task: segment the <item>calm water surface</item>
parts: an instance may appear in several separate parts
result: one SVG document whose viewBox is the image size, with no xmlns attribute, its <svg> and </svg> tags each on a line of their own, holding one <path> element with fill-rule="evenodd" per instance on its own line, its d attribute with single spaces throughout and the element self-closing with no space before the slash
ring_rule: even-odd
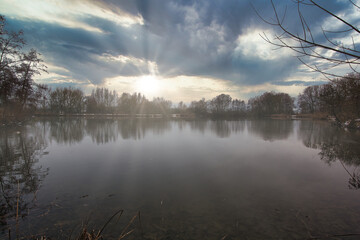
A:
<svg viewBox="0 0 360 240">
<path fill-rule="evenodd" d="M 125 119 L 115 120 L 77 119 L 34 120 L 25 126 L 0 128 L 0 238 L 8 239 L 9 231 L 12 238 L 44 234 L 61 239 L 77 234 L 82 223 L 87 221 L 90 228 L 98 229 L 119 209 L 123 209 L 124 213 L 119 220 L 115 218 L 106 228 L 104 234 L 109 239 L 118 237 L 132 217 L 140 210 L 144 239 L 304 239 L 314 236 L 324 237 L 336 234 L 360 233 L 360 167 L 360 133 L 336 129 L 326 122 L 273 120 L 261 121 L 195 121 L 135 120 Z M 135 220 L 132 226 L 136 230 L 125 239 L 140 239 L 140 222 Z M 359 236 L 352 236 L 345 239 L 358 239 Z M 17 207 L 19 216 L 16 224 Z"/>
</svg>

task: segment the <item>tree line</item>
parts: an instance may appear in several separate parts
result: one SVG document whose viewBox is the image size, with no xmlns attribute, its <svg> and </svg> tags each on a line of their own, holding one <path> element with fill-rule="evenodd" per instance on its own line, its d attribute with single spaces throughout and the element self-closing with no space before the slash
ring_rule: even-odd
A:
<svg viewBox="0 0 360 240">
<path fill-rule="evenodd" d="M 172 106 L 172 102 L 163 98 L 157 97 L 150 101 L 145 96 L 140 93 L 134 93 L 132 94 L 123 92 L 120 96 L 116 91 L 112 91 L 106 88 L 97 88 L 93 90 L 90 95 L 86 96 L 82 90 L 70 87 L 62 87 L 54 90 L 48 89 L 41 105 L 37 110 L 42 112 L 59 113 L 65 114 L 80 113 L 112 114 L 167 114 L 171 113 Z"/>
<path fill-rule="evenodd" d="M 329 115 L 335 118 L 336 122 L 340 124 L 350 120 L 349 125 L 356 124 L 355 119 L 360 118 L 360 73 L 352 73 L 340 78 L 336 78 L 332 80 L 327 84 L 310 86 L 304 89 L 303 93 L 299 94 L 298 100 L 299 112 L 307 114 L 323 114 Z"/>
<path fill-rule="evenodd" d="M 126 114 L 130 115 L 139 114 L 170 114 L 191 115 L 199 117 L 206 117 L 210 116 L 219 117 L 239 117 L 252 116 L 259 117 L 268 116 L 274 114 L 293 114 L 294 99 L 285 93 L 267 92 L 259 96 L 250 99 L 247 104 L 244 100 L 233 98 L 227 94 L 221 94 L 209 100 L 203 98 L 197 101 L 193 101 L 187 104 L 181 101 L 177 104 L 173 104 L 172 102 L 161 97 L 156 97 L 149 101 L 142 93 L 125 93 L 120 94 L 114 90 L 112 91 L 106 88 L 97 88 L 92 90 L 91 94 L 87 95 L 80 89 L 69 87 L 60 87 L 53 89 L 47 88 L 43 91 L 42 96 L 35 108 L 37 112 L 61 114 L 77 114 L 81 113 L 100 114 Z"/>
<path fill-rule="evenodd" d="M 266 92 L 258 96 L 251 98 L 246 102 L 244 100 L 233 98 L 227 94 L 221 94 L 209 100 L 203 98 L 197 101 L 193 101 L 187 104 L 181 101 L 177 105 L 163 98 L 157 97 L 150 100 L 140 93 L 121 93 L 105 88 L 97 88 L 92 90 L 91 94 L 87 95 L 80 89 L 69 87 L 60 87 L 53 89 L 43 85 L 39 87 L 33 83 L 36 95 L 31 94 L 32 98 L 28 97 L 27 104 L 23 104 L 23 98 L 11 97 L 3 98 L 7 95 L 1 95 L 0 107 L 7 109 L 19 106 L 24 112 L 28 111 L 41 113 L 62 114 L 126 114 L 130 115 L 139 114 L 178 114 L 186 116 L 192 115 L 198 117 L 265 117 L 277 114 L 289 115 L 294 113 L 309 114 L 319 114 L 323 116 L 333 116 L 340 124 L 348 120 L 359 118 L 360 114 L 360 74 L 349 74 L 342 78 L 335 79 L 328 83 L 323 85 L 316 85 L 307 87 L 296 99 L 285 93 Z"/>
<path fill-rule="evenodd" d="M 116 91 L 112 91 L 106 88 L 95 88 L 88 97 L 79 89 L 75 89 L 70 87 L 51 89 L 46 91 L 43 102 L 37 106 L 39 110 L 57 113 L 113 113 L 136 114 L 174 114 L 193 115 L 201 117 L 213 116 L 216 117 L 264 117 L 276 114 L 282 114 L 289 115 L 295 113 L 317 115 L 325 117 L 330 116 L 335 118 L 336 122 L 343 123 L 348 120 L 354 120 L 360 117 L 360 74 L 356 73 L 351 73 L 341 78 L 335 78 L 326 84 L 310 86 L 304 89 L 297 99 L 290 96 L 286 93 L 267 92 L 249 99 L 247 103 L 243 100 L 233 98 L 227 94 L 221 94 L 209 100 L 203 98 L 197 101 L 193 101 L 187 104 L 181 101 L 177 105 L 163 98 L 155 98 L 151 101 L 140 93 L 122 93 L 120 96 Z"/>
</svg>

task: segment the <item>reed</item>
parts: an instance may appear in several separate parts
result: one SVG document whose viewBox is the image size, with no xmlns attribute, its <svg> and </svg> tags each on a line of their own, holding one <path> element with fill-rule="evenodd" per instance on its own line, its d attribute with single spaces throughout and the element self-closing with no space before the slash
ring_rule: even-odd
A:
<svg viewBox="0 0 360 240">
<path fill-rule="evenodd" d="M 106 228 L 110 222 L 112 222 L 115 217 L 118 216 L 118 221 L 123 214 L 125 210 L 121 209 L 115 212 L 104 224 L 99 230 L 89 230 L 87 224 L 83 225 L 78 236 L 74 237 L 76 238 L 69 237 L 68 240 L 103 240 L 104 238 L 103 233 Z M 122 230 L 120 235 L 117 239 L 119 240 L 124 239 L 135 232 L 137 225 L 133 226 L 134 224 L 135 220 L 137 219 L 139 223 L 139 227 L 141 235 L 141 239 L 143 239 L 143 234 L 140 215 L 140 211 L 138 211 L 131 219 L 127 224 Z M 51 239 L 45 236 L 40 236 L 42 237 L 33 238 L 31 239 L 38 240 L 49 240 Z M 134 227 L 132 229 L 131 226 L 132 226 Z"/>
<path fill-rule="evenodd" d="M 19 235 L 19 209 L 20 193 L 20 184 L 18 179 L 17 184 L 17 197 L 16 212 L 16 229 L 17 239 Z"/>
</svg>

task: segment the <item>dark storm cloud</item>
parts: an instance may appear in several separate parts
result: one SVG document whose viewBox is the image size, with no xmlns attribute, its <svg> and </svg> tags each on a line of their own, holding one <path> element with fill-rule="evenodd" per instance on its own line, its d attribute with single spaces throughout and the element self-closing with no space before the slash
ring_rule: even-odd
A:
<svg viewBox="0 0 360 240">
<path fill-rule="evenodd" d="M 90 1 L 97 6 L 117 14 L 127 13 L 134 16 L 141 16 L 144 20 L 144 25 L 135 24 L 128 27 L 120 25 L 108 19 L 92 16 L 76 16 L 78 20 L 103 31 L 94 32 L 78 28 L 71 28 L 52 23 L 30 20 L 8 19 L 10 29 L 24 29 L 26 37 L 30 45 L 39 49 L 51 64 L 65 68 L 69 72 L 61 73 L 73 78 L 99 84 L 106 78 L 118 76 L 137 76 L 149 73 L 147 61 L 156 62 L 160 75 L 167 76 L 187 75 L 192 76 L 202 76 L 230 80 L 237 84 L 253 85 L 269 82 L 278 84 L 295 72 L 300 64 L 292 55 L 282 55 L 278 58 L 272 58 L 266 59 L 254 56 L 249 56 L 238 50 L 238 37 L 253 31 L 272 28 L 262 22 L 250 6 L 250 1 L 231 0 L 225 1 L 192 1 L 188 0 L 176 1 L 154 0 L 118 1 L 114 0 Z M 288 5 L 286 24 L 289 28 L 296 31 L 301 29 L 298 23 L 296 9 L 291 1 L 274 1 L 280 13 Z M 315 8 L 306 7 L 303 12 L 309 23 L 314 26 L 322 24 L 327 15 Z M 257 0 L 251 2 L 255 9 L 266 19 L 274 15 L 269 1 Z M 335 12 L 343 11 L 349 6 L 342 2 L 321 0 L 320 4 Z M 129 57 L 134 60 L 123 62 L 112 60 L 106 61 L 106 56 L 111 56 L 115 58 L 120 55 Z M 279 53 L 274 51 L 274 56 Z M 268 44 L 264 42 L 259 44 Z"/>
<path fill-rule="evenodd" d="M 132 62 L 121 64 L 123 63 L 108 61 L 103 57 L 106 53 L 115 56 L 119 55 L 132 56 L 138 58 L 143 58 L 138 42 L 142 40 L 135 40 L 131 38 L 134 29 L 128 29 L 124 28 L 119 31 L 119 25 L 116 29 L 112 23 L 108 22 L 103 23 L 104 29 L 108 29 L 107 33 L 95 33 L 79 29 L 67 28 L 57 25 L 41 22 L 31 22 L 31 25 L 26 21 L 9 20 L 9 25 L 14 29 L 19 29 L 20 25 L 24 29 L 27 42 L 31 46 L 35 45 L 45 56 L 47 61 L 50 61 L 52 65 L 59 66 L 66 68 L 69 72 L 65 73 L 76 79 L 83 80 L 89 80 L 95 84 L 101 83 L 105 78 L 119 75 L 126 76 L 136 76 L 140 74 L 149 74 L 146 63 L 141 66 L 135 66 Z M 101 21 L 99 18 L 97 22 Z"/>
</svg>

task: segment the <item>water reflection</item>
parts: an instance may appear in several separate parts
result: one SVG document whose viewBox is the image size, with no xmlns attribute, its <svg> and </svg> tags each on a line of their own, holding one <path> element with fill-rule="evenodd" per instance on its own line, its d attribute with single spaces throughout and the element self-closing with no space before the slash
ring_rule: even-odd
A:
<svg viewBox="0 0 360 240">
<path fill-rule="evenodd" d="M 49 169 L 44 169 L 38 163 L 39 159 L 46 153 L 44 151 L 47 145 L 44 133 L 41 124 L 31 128 L 6 129 L 4 128 L 0 129 L 0 185 L 1 189 L 0 206 L 0 225 L 6 225 L 15 220 L 16 214 L 23 219 L 25 217 L 30 213 L 28 212 L 36 206 L 36 194 L 40 187 L 43 180 L 48 173 Z"/>
<path fill-rule="evenodd" d="M 261 137 L 265 140 L 267 141 L 282 140 L 289 138 L 292 133 L 294 128 L 293 121 L 283 120 L 256 120 L 254 121 L 248 121 L 248 131 L 253 134 Z"/>
<path fill-rule="evenodd" d="M 65 119 L 44 120 L 44 124 L 49 128 L 50 134 L 50 139 L 54 140 L 59 143 L 72 144 L 81 142 L 87 135 L 91 137 L 92 141 L 98 144 L 104 144 L 117 141 L 119 134 L 122 139 L 128 139 L 139 140 L 145 137 L 147 132 L 151 131 L 154 134 L 161 135 L 165 132 L 171 130 L 171 124 L 169 121 L 158 119 L 154 120 L 144 119 L 124 119 L 120 120 L 110 119 L 93 119 L 71 118 L 68 119 L 64 118 Z"/>
<path fill-rule="evenodd" d="M 351 189 L 360 189 L 360 172 L 358 168 L 357 168 L 360 164 L 360 151 L 359 144 L 355 143 L 342 143 L 322 143 L 320 147 L 321 151 L 319 154 L 322 160 L 329 164 L 329 165 L 337 160 L 340 162 L 344 169 L 349 175 L 350 177 L 348 181 L 348 187 Z"/>
<path fill-rule="evenodd" d="M 336 190 L 332 183 L 345 181 L 338 173 L 346 172 L 349 176 L 348 188 L 359 189 L 359 167 L 360 161 L 359 134 L 347 133 L 324 122 L 275 120 L 237 121 L 179 120 L 174 121 L 146 119 L 97 119 L 65 118 L 36 121 L 23 128 L 15 129 L 0 129 L 1 224 L 13 224 L 15 220 L 17 197 L 20 191 L 19 211 L 24 218 L 36 204 L 36 194 L 45 179 L 46 183 L 39 194 L 48 196 L 49 201 L 56 199 L 65 207 L 59 210 L 67 213 L 61 218 L 55 210 L 49 212 L 50 217 L 42 222 L 47 224 L 65 221 L 72 217 L 80 222 L 85 216 L 80 214 L 99 208 L 110 212 L 119 207 L 136 211 L 140 209 L 145 212 L 144 219 L 164 229 L 171 229 L 175 232 L 169 238 L 179 231 L 179 225 L 187 232 L 196 232 L 201 229 L 213 236 L 224 231 L 240 237 L 260 233 L 256 239 L 266 239 L 258 229 L 259 225 L 269 230 L 268 236 L 273 236 L 273 228 L 285 236 L 289 233 L 280 228 L 285 223 L 296 233 L 302 232 L 304 225 L 292 222 L 299 209 L 306 212 L 306 216 L 339 216 L 340 213 L 320 209 L 333 208 L 339 201 L 352 202 L 350 192 L 341 184 Z M 51 161 L 46 162 L 51 168 L 51 175 L 44 179 L 50 170 L 41 168 L 39 161 L 46 153 L 46 149 L 51 149 Z M 342 168 L 332 176 L 326 176 L 329 169 L 319 161 L 332 165 L 335 161 L 339 164 L 332 168 Z M 328 229 L 329 224 L 319 221 L 313 224 Z M 199 233 L 198 239 L 208 239 Z M 311 149 L 315 149 L 315 160 Z M 355 209 L 358 205 L 354 205 L 348 209 Z M 353 219 L 359 219 L 355 212 Z M 102 222 L 104 215 L 98 218 Z M 221 239 L 225 234 L 215 238 Z"/>
<path fill-rule="evenodd" d="M 217 136 L 221 138 L 225 138 L 230 136 L 231 135 L 231 131 L 229 125 L 227 121 L 211 121 L 210 124 L 210 128 L 216 135 Z"/>
<path fill-rule="evenodd" d="M 159 119 L 91 119 L 72 118 L 64 119 L 44 120 L 43 123 L 48 129 L 50 133 L 50 139 L 59 143 L 72 144 L 81 142 L 87 135 L 91 137 L 92 141 L 98 144 L 104 144 L 117 141 L 119 136 L 123 139 L 141 140 L 146 137 L 148 132 L 158 135 L 162 135 L 176 127 L 181 131 L 189 127 L 191 131 L 203 133 L 207 132 L 212 132 L 218 137 L 223 138 L 227 138 L 234 134 L 242 133 L 248 131 L 250 134 L 259 136 L 266 141 L 270 141 L 287 139 L 293 132 L 294 126 L 292 121 L 235 121 L 213 120 L 209 121 L 203 120 L 193 120 L 189 121 L 183 120 L 171 121 Z"/>
<path fill-rule="evenodd" d="M 360 189 L 360 170 L 357 168 L 360 164 L 360 153 L 359 134 L 356 132 L 345 132 L 341 129 L 329 126 L 323 122 L 303 121 L 300 124 L 299 136 L 302 138 L 303 144 L 307 147 L 320 150 L 319 155 L 321 160 L 330 165 L 338 160 L 349 176 L 348 187 L 351 189 Z"/>
<path fill-rule="evenodd" d="M 359 137 L 355 134 L 345 132 L 341 129 L 329 126 L 328 122 L 304 121 L 270 120 L 242 121 L 209 121 L 203 120 L 185 121 L 181 120 L 177 121 L 170 121 L 158 119 L 87 119 L 76 118 L 72 119 L 57 119 L 43 122 L 43 131 L 50 131 L 50 139 L 54 139 L 59 143 L 74 144 L 82 141 L 86 135 L 90 136 L 92 141 L 98 144 L 104 144 L 117 141 L 119 137 L 125 140 L 127 139 L 138 140 L 145 138 L 148 132 L 157 135 L 162 135 L 176 127 L 181 131 L 189 127 L 191 131 L 199 132 L 203 134 L 208 131 L 213 133 L 220 138 L 227 138 L 234 134 L 240 134 L 247 132 L 254 136 L 258 136 L 267 141 L 284 140 L 296 133 L 306 147 L 320 150 L 319 155 L 321 159 L 329 165 L 337 160 L 341 163 L 350 176 L 349 183 L 350 188 L 359 189 L 359 171 L 356 167 L 360 165 L 360 159 Z"/>
<path fill-rule="evenodd" d="M 329 123 L 322 121 L 308 121 L 304 120 L 306 121 L 300 121 L 300 123 L 298 133 L 299 138 L 301 139 L 303 143 L 306 147 L 311 148 L 317 149 L 320 148 L 321 144 L 325 142 L 330 143 L 334 143 L 339 142 L 339 138 L 345 133 L 342 129 L 330 126 Z"/>
<path fill-rule="evenodd" d="M 119 133 L 117 121 L 113 120 L 107 120 L 103 119 L 105 120 L 87 120 L 85 130 L 86 128 L 86 133 L 91 136 L 92 141 L 97 143 L 98 144 L 105 144 L 109 142 L 115 142 L 118 138 L 118 131 Z"/>
<path fill-rule="evenodd" d="M 85 120 L 81 118 L 64 118 L 54 119 L 56 118 L 49 120 L 50 133 L 51 139 L 55 139 L 58 143 L 67 144 L 73 144 L 82 141 L 85 135 Z"/>
<path fill-rule="evenodd" d="M 158 135 L 162 135 L 163 134 L 167 131 L 171 131 L 171 123 L 172 122 L 161 119 L 125 119 L 127 120 L 122 120 L 118 121 L 118 130 L 120 134 L 123 139 L 128 139 L 139 140 L 145 137 L 147 132 L 150 131 L 154 134 Z"/>
</svg>

